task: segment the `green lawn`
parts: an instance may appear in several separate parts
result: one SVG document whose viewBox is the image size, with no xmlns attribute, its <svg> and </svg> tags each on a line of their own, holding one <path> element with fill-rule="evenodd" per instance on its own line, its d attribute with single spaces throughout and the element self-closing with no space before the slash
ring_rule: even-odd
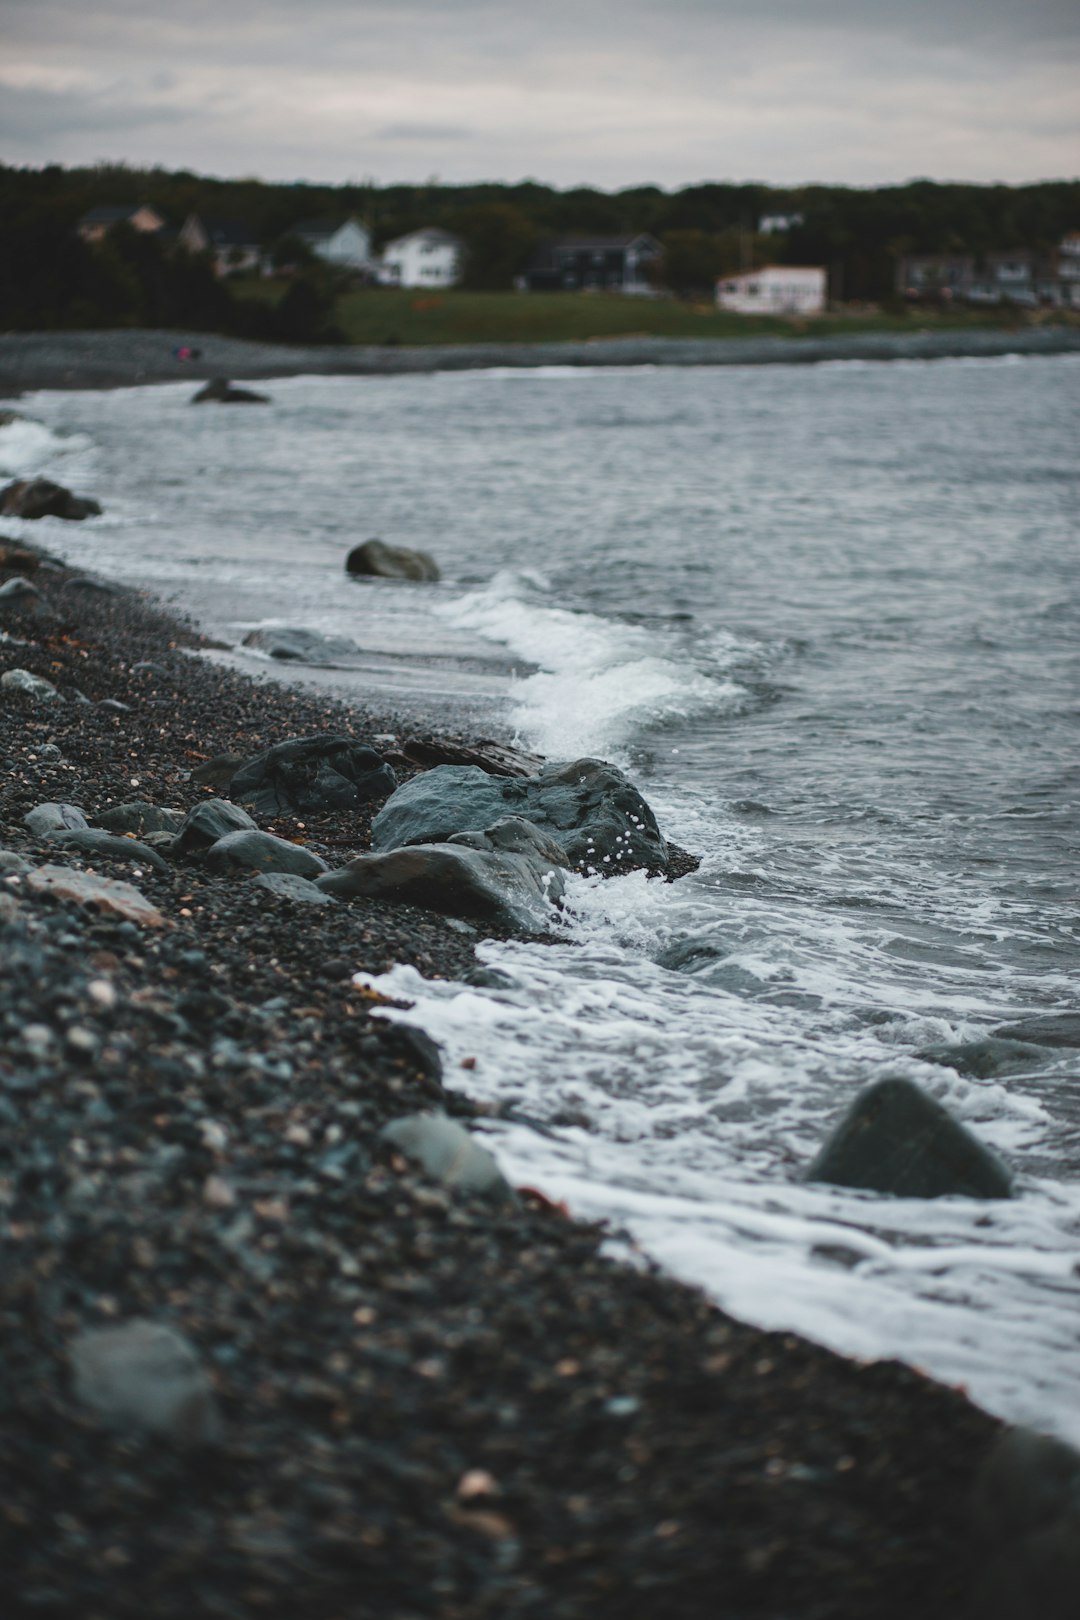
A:
<svg viewBox="0 0 1080 1620">
<path fill-rule="evenodd" d="M 1017 316 L 1011 312 L 936 312 L 922 309 L 909 315 L 832 314 L 812 319 L 753 317 L 721 313 L 708 304 L 695 305 L 670 299 L 641 299 L 611 294 L 484 292 L 453 290 L 445 292 L 375 288 L 350 291 L 338 297 L 334 318 L 350 343 L 361 345 L 396 343 L 408 346 L 494 342 L 544 343 L 637 336 L 684 338 L 720 338 L 767 335 L 792 336 L 1016 324 Z M 287 283 L 265 280 L 234 283 L 236 294 L 274 304 L 283 295 Z"/>
</svg>

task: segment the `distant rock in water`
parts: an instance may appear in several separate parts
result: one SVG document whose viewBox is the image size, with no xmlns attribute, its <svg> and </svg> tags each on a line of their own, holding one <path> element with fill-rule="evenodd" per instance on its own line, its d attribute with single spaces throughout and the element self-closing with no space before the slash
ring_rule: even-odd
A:
<svg viewBox="0 0 1080 1620">
<path fill-rule="evenodd" d="M 251 807 L 256 814 L 271 817 L 301 812 L 330 812 L 336 810 L 355 810 L 359 805 L 389 796 L 397 786 L 394 772 L 378 753 L 345 735 L 321 734 L 285 741 L 242 763 L 232 776 L 229 793 L 236 802 Z"/>
<path fill-rule="evenodd" d="M 389 579 L 434 582 L 440 579 L 440 570 L 432 557 L 427 552 L 401 547 L 392 547 L 377 539 L 371 539 L 350 550 L 345 564 L 346 572 L 353 577 L 379 577 Z"/>
<path fill-rule="evenodd" d="M 90 498 L 78 497 L 64 487 L 44 478 L 17 480 L 0 491 L 0 514 L 32 521 L 50 516 L 77 522 L 101 514 L 102 508 L 98 502 Z"/>
<path fill-rule="evenodd" d="M 881 1192 L 901 1197 L 929 1198 L 953 1195 L 998 1199 L 1012 1196 L 1012 1176 L 1005 1165 L 961 1125 L 936 1100 L 906 1078 L 892 1077 L 876 1082 L 861 1092 L 814 1160 L 806 1174 L 806 1180 Z"/>
<path fill-rule="evenodd" d="M 993 1031 L 995 1037 L 1046 1046 L 1080 1048 L 1080 1012 L 1059 1012 L 1033 1016 Z"/>
<path fill-rule="evenodd" d="M 318 632 L 297 628 L 279 628 L 275 629 L 259 629 L 251 632 L 244 638 L 243 645 L 258 650 L 275 659 L 327 666 L 342 658 L 357 655 L 361 649 L 346 637 L 327 636 Z"/>
<path fill-rule="evenodd" d="M 255 391 L 235 386 L 227 378 L 216 378 L 209 381 L 193 396 L 191 403 L 255 404 L 271 402 L 269 397 Z"/>
</svg>

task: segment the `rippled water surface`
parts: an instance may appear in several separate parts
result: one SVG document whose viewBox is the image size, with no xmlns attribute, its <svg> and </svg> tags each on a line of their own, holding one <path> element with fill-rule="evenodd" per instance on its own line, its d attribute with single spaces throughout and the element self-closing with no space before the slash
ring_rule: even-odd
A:
<svg viewBox="0 0 1080 1620">
<path fill-rule="evenodd" d="M 904 1356 L 1001 1413 L 1080 1439 L 1080 1053 L 1059 1047 L 948 1052 L 1029 1013 L 1076 1008 L 1080 572 L 1077 565 L 1079 361 L 1070 358 L 748 369 L 494 372 L 397 379 L 297 379 L 267 385 L 275 403 L 259 409 L 190 408 L 186 387 L 34 397 L 24 407 L 44 425 L 0 429 L 0 473 L 45 472 L 103 500 L 107 516 L 91 524 L 24 526 L 60 552 L 162 592 L 235 647 L 254 625 L 291 624 L 351 636 L 359 649 L 344 667 L 315 677 L 388 707 L 508 728 L 552 757 L 603 754 L 633 771 L 670 836 L 704 856 L 698 873 L 672 886 L 632 876 L 575 882 L 573 920 L 563 943 L 481 946 L 505 977 L 499 990 L 427 983 L 403 968 L 384 980 L 456 1059 L 475 1058 L 468 1090 L 509 1107 L 491 1134 L 512 1174 L 628 1231 L 654 1256 L 748 1319 L 801 1330 L 850 1354 Z M 799 1179 L 827 1128 L 862 1084 L 888 1073 L 915 1078 L 1012 1162 L 1020 1195 L 1010 1202 L 894 1200 L 807 1184 Z M 445 570 L 438 587 L 350 583 L 341 570 L 347 549 L 369 535 L 433 550 Z"/>
</svg>

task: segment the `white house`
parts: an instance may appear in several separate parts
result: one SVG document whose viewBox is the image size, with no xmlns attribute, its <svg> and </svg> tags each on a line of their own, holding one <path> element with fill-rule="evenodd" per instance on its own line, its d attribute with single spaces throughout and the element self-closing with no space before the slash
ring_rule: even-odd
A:
<svg viewBox="0 0 1080 1620">
<path fill-rule="evenodd" d="M 451 287 L 459 280 L 462 264 L 462 244 L 459 238 L 439 228 L 428 227 L 407 234 L 390 242 L 384 247 L 377 270 L 377 279 L 381 284 L 411 288 Z"/>
<path fill-rule="evenodd" d="M 372 265 L 371 236 L 367 227 L 354 217 L 344 219 L 316 219 L 303 221 L 293 227 L 289 234 L 301 238 L 317 257 L 330 264 L 357 270 L 371 269 Z"/>
<path fill-rule="evenodd" d="M 827 295 L 825 267 L 768 266 L 758 270 L 719 280 L 716 289 L 716 303 L 722 309 L 743 314 L 816 314 L 825 311 Z"/>
</svg>

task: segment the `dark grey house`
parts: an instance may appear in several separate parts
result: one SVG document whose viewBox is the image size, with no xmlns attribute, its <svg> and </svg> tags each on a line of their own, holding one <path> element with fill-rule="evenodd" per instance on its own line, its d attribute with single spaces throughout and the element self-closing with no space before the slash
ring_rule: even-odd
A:
<svg viewBox="0 0 1080 1620">
<path fill-rule="evenodd" d="M 654 290 L 652 276 L 662 256 L 662 248 L 657 240 L 646 233 L 625 236 L 574 238 L 548 241 L 539 245 L 517 285 L 528 291 L 603 290 L 627 294 L 648 295 Z"/>
</svg>

